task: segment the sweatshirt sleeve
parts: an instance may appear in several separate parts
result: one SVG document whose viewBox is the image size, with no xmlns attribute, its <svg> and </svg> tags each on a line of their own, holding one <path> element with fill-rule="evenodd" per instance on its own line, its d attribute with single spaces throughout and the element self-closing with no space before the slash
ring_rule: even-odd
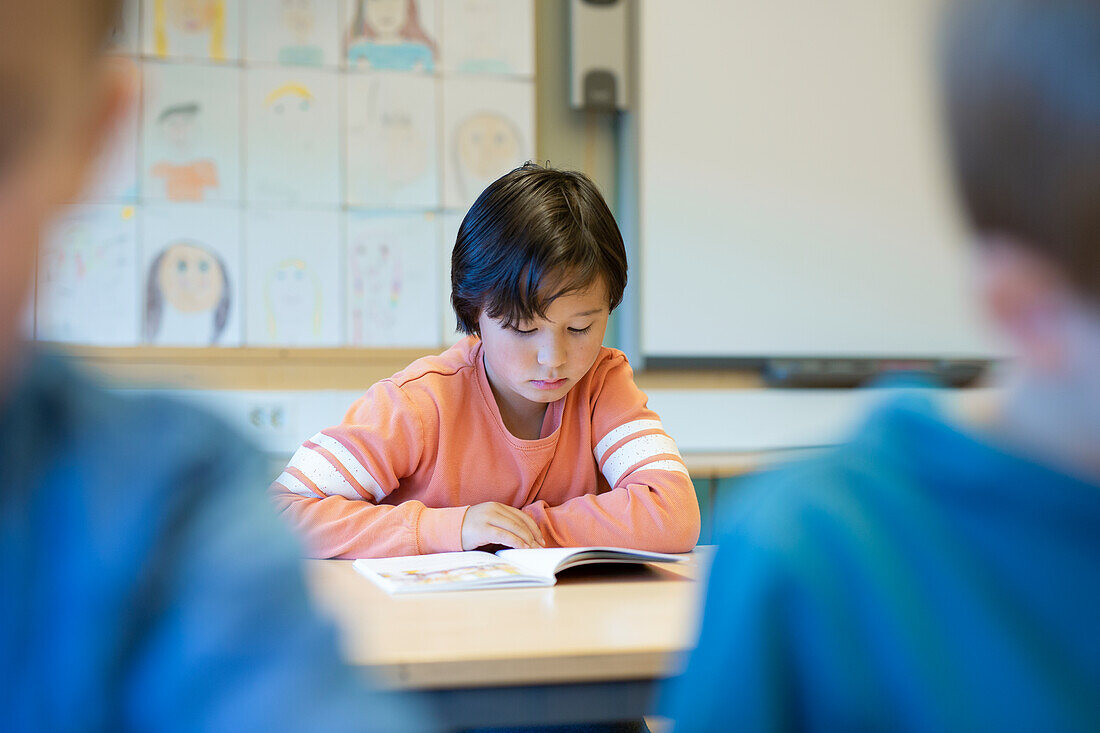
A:
<svg viewBox="0 0 1100 733">
<path fill-rule="evenodd" d="M 342 424 L 320 431 L 302 444 L 271 488 L 278 506 L 302 535 L 311 556 L 350 558 L 397 556 L 461 550 L 461 526 L 467 507 L 430 508 L 416 499 L 385 506 L 384 499 L 397 488 L 401 480 L 412 475 L 419 466 L 425 448 L 425 431 L 422 417 L 409 397 L 393 381 L 385 380 L 372 386 L 349 410 Z"/>
<path fill-rule="evenodd" d="M 634 384 L 632 371 L 624 356 L 617 354 L 594 376 L 592 396 L 592 454 L 611 491 L 573 498 L 555 507 L 540 499 L 523 509 L 537 521 L 550 545 L 567 546 L 606 545 L 667 552 L 687 552 L 696 545 L 700 528 L 700 513 L 694 488 L 674 440 L 665 432 L 657 414 L 648 408 L 646 395 Z"/>
</svg>

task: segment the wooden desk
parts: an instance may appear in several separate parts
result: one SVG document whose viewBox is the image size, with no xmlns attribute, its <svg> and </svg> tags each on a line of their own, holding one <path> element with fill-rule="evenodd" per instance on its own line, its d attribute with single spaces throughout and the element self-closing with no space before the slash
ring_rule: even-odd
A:
<svg viewBox="0 0 1100 733">
<path fill-rule="evenodd" d="M 702 575 L 709 552 L 697 551 L 690 562 L 676 568 L 652 567 L 620 574 L 585 574 L 565 578 L 552 588 L 466 591 L 391 597 L 354 571 L 349 560 L 307 561 L 307 580 L 322 610 L 332 617 L 340 628 L 344 655 L 351 664 L 364 668 L 384 687 L 424 691 L 448 723 L 457 727 L 549 724 L 638 718 L 650 711 L 655 684 L 678 671 L 696 636 L 696 613 L 701 587 L 694 579 Z"/>
</svg>

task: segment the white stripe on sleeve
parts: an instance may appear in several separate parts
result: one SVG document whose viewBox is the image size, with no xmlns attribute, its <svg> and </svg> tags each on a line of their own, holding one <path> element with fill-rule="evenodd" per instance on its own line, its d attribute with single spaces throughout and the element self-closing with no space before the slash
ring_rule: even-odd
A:
<svg viewBox="0 0 1100 733">
<path fill-rule="evenodd" d="M 312 481 L 324 492 L 330 495 L 339 495 L 349 499 L 359 500 L 363 498 L 350 482 L 323 456 L 309 447 L 301 446 L 295 453 L 288 465 L 298 470 Z"/>
<path fill-rule="evenodd" d="M 296 477 L 285 471 L 275 480 L 288 490 L 296 494 L 310 498 L 322 498 L 315 493 Z"/>
<path fill-rule="evenodd" d="M 602 471 L 610 486 L 615 487 L 625 473 L 627 469 L 649 458 L 664 454 L 680 455 L 674 440 L 666 434 L 651 434 L 627 442 L 613 452 L 604 465 Z"/>
<path fill-rule="evenodd" d="M 381 501 L 386 496 L 379 484 L 370 474 L 366 468 L 345 446 L 336 439 L 319 432 L 309 439 L 313 442 L 329 451 L 359 483 L 362 487 L 372 494 L 377 501 Z"/>
<path fill-rule="evenodd" d="M 634 471 L 633 473 L 644 470 L 658 470 L 678 472 L 690 477 L 687 467 L 680 461 L 670 459 L 666 459 L 645 464 Z"/>
<path fill-rule="evenodd" d="M 611 430 L 601 439 L 594 450 L 594 454 L 597 463 L 601 462 L 608 449 L 616 443 L 629 436 L 645 430 L 658 429 L 664 430 L 660 420 L 644 419 L 626 423 Z"/>
</svg>

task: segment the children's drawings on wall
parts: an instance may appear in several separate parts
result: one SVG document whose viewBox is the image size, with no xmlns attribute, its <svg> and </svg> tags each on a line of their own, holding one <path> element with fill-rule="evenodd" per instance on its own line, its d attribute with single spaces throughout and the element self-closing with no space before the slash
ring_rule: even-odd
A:
<svg viewBox="0 0 1100 733">
<path fill-rule="evenodd" d="M 442 4 L 443 48 L 444 70 L 449 73 L 470 74 L 498 74 L 524 76 L 532 76 L 534 72 L 534 36 L 533 5 L 530 0 L 447 0 Z"/>
<path fill-rule="evenodd" d="M 533 2 L 522 0 L 123 0 L 120 19 L 109 40 L 112 63 L 133 64 L 138 102 L 97 161 L 83 197 L 42 244 L 35 290 L 30 294 L 24 329 L 37 338 L 92 344 L 331 346 L 431 346 L 458 340 L 449 300 L 449 258 L 461 217 L 488 183 L 534 156 Z"/>
<path fill-rule="evenodd" d="M 466 209 L 486 186 L 501 175 L 533 157 L 533 85 L 527 82 L 509 81 L 451 80 L 444 85 L 444 170 L 446 182 L 444 204 L 448 208 Z"/>
<path fill-rule="evenodd" d="M 321 212 L 251 211 L 246 220 L 246 279 L 247 285 L 246 342 L 251 345 L 278 346 L 331 346 L 340 344 L 342 334 L 340 298 L 343 289 L 340 276 L 341 244 L 339 214 L 334 210 Z"/>
<path fill-rule="evenodd" d="M 439 205 L 437 130 L 437 82 L 433 79 L 381 73 L 348 77 L 347 82 L 347 200 L 350 205 L 374 208 L 407 207 L 434 208 Z"/>
<path fill-rule="evenodd" d="M 239 306 L 241 288 L 240 269 L 240 212 L 227 208 L 180 206 L 148 208 L 143 218 L 143 336 L 146 342 L 161 345 L 191 346 L 238 345 L 240 341 Z"/>
<path fill-rule="evenodd" d="M 245 57 L 248 62 L 276 63 L 288 66 L 337 66 L 340 60 L 339 27 L 339 4 L 333 0 L 251 0 L 246 5 L 245 40 Z"/>
<path fill-rule="evenodd" d="M 353 345 L 382 346 L 425 346 L 439 343 L 439 304 L 438 221 L 434 214 L 372 214 L 350 212 L 347 223 L 347 342 Z"/>
<path fill-rule="evenodd" d="M 216 61 L 231 61 L 239 59 L 239 0 L 145 0 L 142 8 L 143 26 L 143 50 L 146 55 L 162 58 L 205 59 Z"/>
<path fill-rule="evenodd" d="M 117 346 L 137 344 L 138 340 L 137 245 L 135 208 L 130 205 L 82 205 L 72 207 L 50 229 L 39 252 L 36 307 L 37 315 L 36 337 L 43 340 Z"/>
<path fill-rule="evenodd" d="M 147 64 L 145 68 L 142 190 L 145 197 L 164 199 L 175 202 L 231 201 L 239 200 L 240 138 L 239 72 L 235 69 L 183 65 Z"/>
<path fill-rule="evenodd" d="M 348 0 L 345 4 L 346 27 L 344 34 L 345 59 L 349 68 L 364 68 L 373 70 L 434 72 L 439 58 L 436 6 L 434 0 Z"/>
<path fill-rule="evenodd" d="M 248 200 L 261 202 L 335 205 L 340 202 L 338 94 L 338 83 L 335 74 L 309 70 L 252 70 L 247 77 L 247 105 L 246 116 L 248 121 L 246 183 Z"/>
</svg>

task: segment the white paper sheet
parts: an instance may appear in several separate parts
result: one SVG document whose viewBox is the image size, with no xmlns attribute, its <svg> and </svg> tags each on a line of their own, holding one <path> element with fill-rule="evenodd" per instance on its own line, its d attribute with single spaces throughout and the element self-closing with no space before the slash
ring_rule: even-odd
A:
<svg viewBox="0 0 1100 733">
<path fill-rule="evenodd" d="M 534 72 L 534 18 L 533 3 L 529 0 L 448 0 L 442 4 L 442 51 L 444 71 L 448 73 L 532 76 Z"/>
<path fill-rule="evenodd" d="M 347 342 L 352 345 L 387 346 L 436 346 L 440 343 L 439 302 L 438 216 L 430 212 L 415 214 L 375 214 L 352 211 L 347 216 Z"/>
<path fill-rule="evenodd" d="M 240 0 L 144 0 L 142 8 L 143 50 L 145 55 L 160 58 L 207 60 L 230 62 L 240 59 Z"/>
<path fill-rule="evenodd" d="M 435 0 L 346 0 L 344 4 L 344 22 L 343 45 L 345 62 L 349 69 L 433 73 L 439 69 L 438 17 Z"/>
<path fill-rule="evenodd" d="M 254 211 L 248 213 L 245 220 L 246 344 L 262 346 L 337 346 L 341 340 L 342 303 L 340 214 L 336 211 Z"/>
<path fill-rule="evenodd" d="M 454 345 L 466 335 L 456 329 L 456 316 L 450 301 L 451 291 L 450 275 L 451 271 L 451 257 L 460 225 L 464 215 L 458 212 L 448 211 L 442 215 L 440 256 L 441 260 L 440 302 L 441 331 L 444 345 Z"/>
<path fill-rule="evenodd" d="M 349 205 L 370 208 L 437 208 L 440 202 L 438 152 L 438 82 L 432 78 L 393 73 L 378 73 L 366 75 L 349 75 L 346 81 L 347 97 L 347 201 Z"/>
<path fill-rule="evenodd" d="M 36 315 L 36 338 L 42 340 L 99 345 L 124 346 L 138 343 L 138 302 L 137 227 L 136 208 L 131 205 L 89 205 L 72 206 L 50 226 L 39 252 Z"/>
<path fill-rule="evenodd" d="M 534 83 L 526 81 L 446 79 L 443 84 L 445 207 L 466 210 L 488 184 L 506 172 L 534 157 Z"/>
<path fill-rule="evenodd" d="M 333 0 L 246 0 L 243 46 L 243 56 L 247 62 L 274 63 L 286 66 L 338 66 L 340 59 L 340 41 L 339 4 Z"/>
<path fill-rule="evenodd" d="M 237 201 L 240 197 L 240 72 L 233 68 L 146 62 L 144 66 L 143 169 L 141 187 L 144 197 L 180 202 Z"/>
<path fill-rule="evenodd" d="M 308 204 L 335 206 L 340 203 L 339 132 L 338 109 L 338 77 L 334 71 L 288 69 L 250 69 L 246 77 L 246 196 L 250 202 Z"/>
<path fill-rule="evenodd" d="M 241 338 L 240 319 L 241 277 L 240 224 L 241 211 L 225 206 L 182 204 L 146 207 L 142 213 L 142 315 L 144 341 L 154 344 L 184 346 L 239 345 Z"/>
</svg>

